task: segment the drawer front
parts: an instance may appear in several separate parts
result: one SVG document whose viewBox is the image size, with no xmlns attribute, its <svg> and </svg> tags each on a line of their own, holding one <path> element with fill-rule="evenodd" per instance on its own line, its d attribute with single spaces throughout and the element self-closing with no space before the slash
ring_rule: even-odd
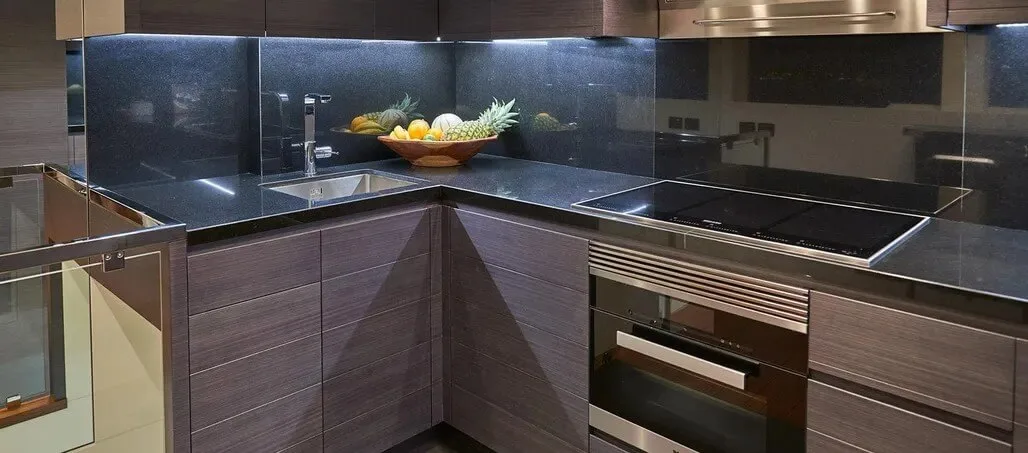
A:
<svg viewBox="0 0 1028 453">
<path fill-rule="evenodd" d="M 314 335 L 304 339 L 290 343 L 220 366 L 193 375 L 190 379 L 191 417 L 193 430 L 198 430 L 285 396 L 321 383 L 321 335 Z"/>
<path fill-rule="evenodd" d="M 1013 449 L 1014 453 L 1028 453 L 1028 426 L 1025 426 L 1017 424 L 1014 431 L 1014 447 Z"/>
<path fill-rule="evenodd" d="M 291 447 L 280 453 L 323 453 L 323 438 L 319 434 L 319 436 L 312 438 Z"/>
<path fill-rule="evenodd" d="M 324 422 L 326 427 L 333 427 L 377 408 L 396 401 L 405 396 L 427 388 L 431 383 L 431 343 L 424 343 L 416 347 L 399 353 L 331 379 L 324 383 Z"/>
<path fill-rule="evenodd" d="M 507 314 L 526 324 L 586 346 L 589 333 L 588 295 L 572 290 L 557 285 L 459 255 L 454 253 L 451 258 L 451 293 L 454 298 L 474 303 L 489 310 Z"/>
<path fill-rule="evenodd" d="M 317 334 L 320 330 L 321 299 L 320 294 L 320 284 L 313 284 L 189 317 L 190 369 L 194 373 L 309 336 Z"/>
<path fill-rule="evenodd" d="M 327 279 L 356 272 L 383 265 L 430 252 L 431 217 L 428 210 L 421 210 L 322 230 L 322 255 L 327 258 L 322 261 L 322 278 Z"/>
<path fill-rule="evenodd" d="M 210 427 L 192 433 L 192 453 L 227 452 L 276 453 L 322 433 L 322 394 L 320 385 L 296 393 Z"/>
<path fill-rule="evenodd" d="M 584 450 L 588 449 L 588 403 L 586 399 L 574 395 L 490 358 L 455 343 L 452 346 L 453 359 L 450 366 L 453 374 L 453 385 L 458 386 L 521 419 L 559 438 L 578 449 Z"/>
<path fill-rule="evenodd" d="M 328 280 L 323 283 L 323 329 L 328 329 L 350 323 L 413 302 L 430 297 L 432 292 L 430 267 L 431 263 L 430 254 L 411 258 Z"/>
<path fill-rule="evenodd" d="M 326 431 L 324 435 L 324 448 L 326 452 L 365 453 L 380 453 L 430 428 L 431 424 L 431 389 L 426 389 L 407 396 L 402 399 L 379 408 Z"/>
<path fill-rule="evenodd" d="M 430 299 L 426 299 L 336 328 L 323 332 L 323 358 L 324 374 L 325 378 L 337 376 L 427 342 L 431 339 L 430 318 L 431 306 Z"/>
<path fill-rule="evenodd" d="M 811 297 L 810 350 L 811 366 L 831 374 L 839 374 L 832 369 L 843 371 L 841 376 L 871 387 L 1004 429 L 1009 431 L 1012 413 L 1015 342 L 1012 338 L 825 294 L 815 293 Z"/>
<path fill-rule="evenodd" d="M 535 452 L 558 453 L 580 453 L 584 450 L 572 446 L 547 432 L 495 406 L 457 386 L 453 386 L 448 423 L 498 453 L 516 453 Z"/>
<path fill-rule="evenodd" d="M 315 232 L 252 243 L 188 256 L 188 294 L 190 314 L 195 314 L 320 281 L 320 233 Z"/>
<path fill-rule="evenodd" d="M 969 452 L 984 453 L 1008 453 L 1012 450 L 1010 445 L 928 418 L 811 380 L 808 389 L 808 425 L 810 429 L 851 445 L 876 453 L 965 453 Z"/>
<path fill-rule="evenodd" d="M 584 293 L 588 291 L 588 244 L 586 240 L 542 229 L 459 210 L 450 210 L 450 244 L 452 252 L 544 280 Z"/>
<path fill-rule="evenodd" d="M 451 332 L 454 341 L 500 361 L 555 386 L 566 390 L 582 398 L 588 399 L 588 348 L 568 341 L 519 322 L 506 315 L 487 311 L 474 304 L 454 301 L 451 310 L 452 321 Z"/>
<path fill-rule="evenodd" d="M 1016 349 L 1016 377 L 1015 400 L 1015 422 L 1021 425 L 1028 426 L 1028 341 L 1024 340 L 1017 340 Z"/>
<path fill-rule="evenodd" d="M 589 442 L 589 453 L 632 453 L 613 444 L 594 435 L 591 435 Z"/>
<path fill-rule="evenodd" d="M 807 444 L 807 453 L 867 453 L 867 450 L 860 449 L 824 435 L 808 429 L 806 438 Z"/>
</svg>

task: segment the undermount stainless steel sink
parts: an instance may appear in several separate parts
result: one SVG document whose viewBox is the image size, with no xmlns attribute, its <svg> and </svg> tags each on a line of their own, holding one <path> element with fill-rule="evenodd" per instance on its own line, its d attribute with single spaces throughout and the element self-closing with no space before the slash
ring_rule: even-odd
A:
<svg viewBox="0 0 1028 453">
<path fill-rule="evenodd" d="M 374 193 L 414 185 L 414 182 L 403 180 L 369 172 L 364 173 L 324 177 L 320 179 L 308 179 L 283 182 L 264 186 L 265 188 L 313 202 L 344 198 L 364 194 Z"/>
</svg>

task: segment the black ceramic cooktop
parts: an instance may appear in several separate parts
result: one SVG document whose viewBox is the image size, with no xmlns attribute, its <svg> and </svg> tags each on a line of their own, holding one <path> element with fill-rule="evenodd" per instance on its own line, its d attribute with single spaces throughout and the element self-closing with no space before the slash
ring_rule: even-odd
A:
<svg viewBox="0 0 1028 453">
<path fill-rule="evenodd" d="M 679 180 L 755 190 L 761 192 L 786 195 L 865 206 L 892 211 L 931 216 L 937 215 L 965 195 L 970 190 L 951 187 L 834 175 L 792 170 L 741 165 L 727 165 L 712 171 L 681 177 Z"/>
<path fill-rule="evenodd" d="M 581 207 L 714 231 L 814 251 L 820 254 L 838 255 L 870 264 L 870 260 L 924 221 L 924 217 L 846 206 L 683 183 L 667 181 L 582 203 Z"/>
</svg>

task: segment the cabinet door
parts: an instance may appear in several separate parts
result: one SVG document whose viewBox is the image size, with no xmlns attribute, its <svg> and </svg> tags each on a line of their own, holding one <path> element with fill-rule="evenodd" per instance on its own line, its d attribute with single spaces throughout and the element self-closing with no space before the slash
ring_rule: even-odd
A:
<svg viewBox="0 0 1028 453">
<path fill-rule="evenodd" d="M 135 31 L 149 33 L 260 36 L 264 34 L 265 16 L 264 0 L 148 0 L 135 3 L 139 9 L 130 8 L 130 2 L 126 2 L 126 31 Z M 132 15 L 133 11 L 138 11 L 138 16 Z M 139 23 L 134 23 L 137 18 Z"/>
<path fill-rule="evenodd" d="M 497 38 L 534 38 L 557 37 L 588 37 L 602 35 L 602 3 L 598 0 L 563 0 L 558 2 L 550 0 L 492 0 L 491 23 L 492 37 Z"/>
<path fill-rule="evenodd" d="M 491 19 L 491 2 L 487 0 L 439 0 L 438 4 L 439 10 L 439 30 L 442 40 L 482 40 L 491 39 L 490 23 Z"/>
<path fill-rule="evenodd" d="M 377 39 L 434 41 L 439 35 L 439 0 L 401 0 L 389 2 L 378 2 L 375 21 L 375 35 Z"/>
<path fill-rule="evenodd" d="M 267 36 L 302 37 L 333 38 L 375 38 L 376 9 L 375 0 L 266 0 L 267 16 Z"/>
</svg>

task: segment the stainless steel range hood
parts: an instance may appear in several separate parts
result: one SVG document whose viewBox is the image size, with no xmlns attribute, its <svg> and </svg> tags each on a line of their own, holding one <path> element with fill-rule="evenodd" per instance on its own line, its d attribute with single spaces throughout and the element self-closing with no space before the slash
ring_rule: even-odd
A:
<svg viewBox="0 0 1028 453">
<path fill-rule="evenodd" d="M 661 4 L 660 38 L 698 38 L 870 34 L 946 32 L 927 25 L 927 0 L 659 0 Z"/>
</svg>

